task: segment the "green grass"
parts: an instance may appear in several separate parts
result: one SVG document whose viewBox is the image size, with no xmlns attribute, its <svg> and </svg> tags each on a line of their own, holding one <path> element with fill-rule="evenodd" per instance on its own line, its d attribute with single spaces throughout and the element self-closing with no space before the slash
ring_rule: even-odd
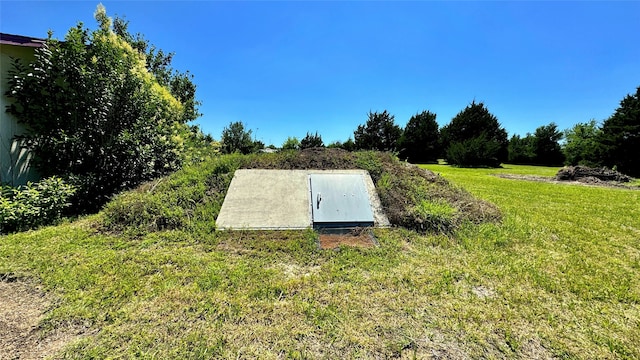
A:
<svg viewBox="0 0 640 360">
<path fill-rule="evenodd" d="M 318 249 L 314 231 L 217 233 L 203 223 L 212 221 L 204 209 L 220 207 L 217 196 L 191 207 L 190 223 L 163 229 L 157 222 L 128 219 L 138 231 L 100 232 L 104 213 L 55 227 L 0 237 L 0 273 L 37 279 L 56 300 L 42 324 L 45 329 L 63 328 L 70 323 L 82 323 L 94 330 L 58 355 L 67 358 L 294 358 L 368 358 L 415 357 L 526 358 L 629 359 L 640 358 L 640 229 L 640 191 L 506 179 L 491 175 L 500 172 L 525 175 L 554 176 L 557 168 L 506 165 L 503 169 L 462 169 L 441 165 L 424 165 L 477 196 L 495 204 L 503 211 L 502 223 L 467 224 L 452 235 L 425 235 L 399 228 L 374 230 L 380 247 L 369 249 L 344 248 L 324 251 Z M 157 184 L 159 201 L 180 201 L 180 186 L 207 193 L 184 178 Z M 452 210 L 443 205 L 424 203 L 425 211 L 450 217 Z"/>
</svg>

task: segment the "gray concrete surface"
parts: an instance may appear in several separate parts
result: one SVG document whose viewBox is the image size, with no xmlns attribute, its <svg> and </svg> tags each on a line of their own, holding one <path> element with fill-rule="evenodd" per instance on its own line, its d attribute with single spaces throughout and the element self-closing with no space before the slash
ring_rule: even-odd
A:
<svg viewBox="0 0 640 360">
<path fill-rule="evenodd" d="M 312 227 L 312 219 L 309 182 L 309 175 L 313 173 L 328 173 L 365 174 L 364 179 L 374 215 L 374 225 L 380 227 L 386 227 L 390 224 L 382 209 L 377 193 L 368 172 L 361 170 L 280 170 L 242 169 L 236 171 L 233 178 L 216 222 L 217 230 L 246 229 L 264 230 L 271 229 L 302 229 Z"/>
</svg>

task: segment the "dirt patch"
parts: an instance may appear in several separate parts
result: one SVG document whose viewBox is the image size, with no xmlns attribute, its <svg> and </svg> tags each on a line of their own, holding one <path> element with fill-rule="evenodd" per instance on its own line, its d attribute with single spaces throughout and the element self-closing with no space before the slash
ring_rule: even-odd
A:
<svg viewBox="0 0 640 360">
<path fill-rule="evenodd" d="M 354 229 L 350 231 L 326 231 L 319 234 L 320 249 L 333 249 L 338 248 L 341 246 L 345 246 L 367 248 L 375 247 L 376 243 L 374 238 L 370 231 L 366 229 Z"/>
<path fill-rule="evenodd" d="M 577 180 L 558 180 L 555 178 L 538 176 L 526 175 L 504 174 L 493 174 L 493 175 L 501 178 L 517 180 L 522 180 L 544 182 L 558 184 L 571 184 L 587 186 L 592 186 L 612 188 L 620 188 L 634 190 L 640 190 L 640 187 L 627 185 L 619 182 L 611 181 L 605 181 L 590 177 L 581 178 Z"/>
<path fill-rule="evenodd" d="M 51 356 L 62 350 L 66 345 L 82 336 L 86 329 L 77 327 L 69 327 L 45 333 L 41 326 L 45 313 L 52 305 L 51 299 L 34 284 L 11 275 L 0 275 L 0 359 L 43 359 Z"/>
</svg>

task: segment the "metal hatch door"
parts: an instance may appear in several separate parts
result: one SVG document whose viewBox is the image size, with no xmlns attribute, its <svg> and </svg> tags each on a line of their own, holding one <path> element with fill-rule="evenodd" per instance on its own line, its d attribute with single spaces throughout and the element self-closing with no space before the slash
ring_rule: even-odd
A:
<svg viewBox="0 0 640 360">
<path fill-rule="evenodd" d="M 313 223 L 314 227 L 340 227 L 363 226 L 374 226 L 374 219 L 368 192 L 365 185 L 364 179 L 362 174 L 334 174 L 310 174 L 310 184 L 312 212 Z"/>
</svg>

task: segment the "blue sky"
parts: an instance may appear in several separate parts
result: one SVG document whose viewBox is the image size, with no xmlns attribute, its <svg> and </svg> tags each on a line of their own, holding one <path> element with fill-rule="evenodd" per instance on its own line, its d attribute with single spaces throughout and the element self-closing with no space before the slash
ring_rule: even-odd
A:
<svg viewBox="0 0 640 360">
<path fill-rule="evenodd" d="M 555 122 L 561 130 L 591 119 L 602 121 L 612 114 L 622 98 L 640 85 L 640 2 L 426 2 L 325 2 L 103 1 L 109 15 L 124 15 L 130 22 L 130 31 L 141 33 L 159 48 L 175 52 L 174 67 L 194 74 L 203 116 L 197 121 L 204 131 L 219 139 L 222 129 L 233 121 L 242 121 L 266 144 L 281 145 L 288 136 L 302 137 L 308 132 L 318 132 L 326 143 L 349 138 L 357 126 L 366 122 L 368 112 L 388 110 L 402 128 L 412 115 L 423 110 L 435 111 L 440 126 L 444 125 L 473 100 L 482 101 L 511 135 L 532 132 L 539 126 Z M 92 16 L 98 1 L 48 2 L 1 0 L 0 5 L 0 32 L 45 37 L 50 28 L 59 39 L 80 20 L 92 30 L 97 26 Z"/>
</svg>

